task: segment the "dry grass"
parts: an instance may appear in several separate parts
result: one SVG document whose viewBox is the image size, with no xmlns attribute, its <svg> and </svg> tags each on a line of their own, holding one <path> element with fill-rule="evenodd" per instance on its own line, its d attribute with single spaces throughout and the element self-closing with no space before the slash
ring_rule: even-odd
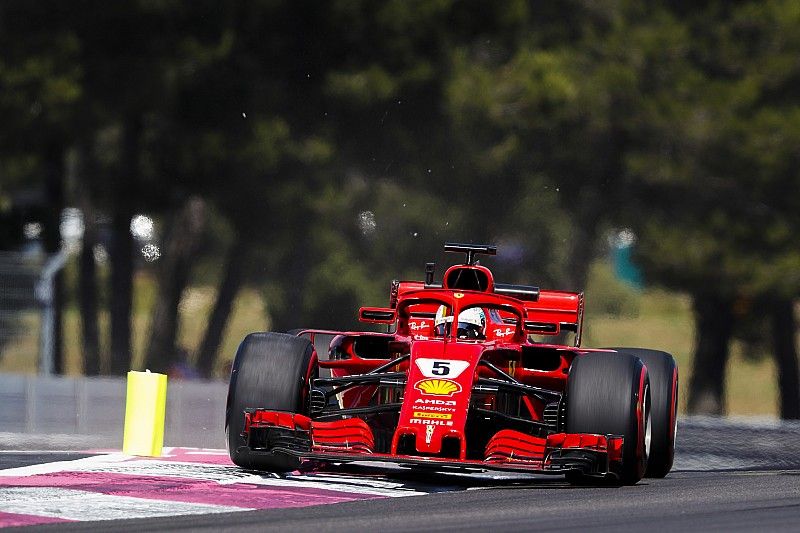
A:
<svg viewBox="0 0 800 533">
<path fill-rule="evenodd" d="M 627 346 L 659 349 L 672 353 L 679 365 L 680 385 L 680 410 L 685 412 L 688 387 L 692 372 L 692 354 L 694 339 L 694 324 L 692 319 L 689 298 L 683 295 L 677 295 L 658 290 L 643 291 L 638 302 L 639 310 L 637 316 L 621 316 L 617 317 L 606 315 L 592 316 L 586 313 L 584 345 L 593 347 L 612 346 Z M 742 344 L 734 341 L 726 371 L 727 376 L 726 401 L 728 414 L 746 415 L 777 416 L 776 370 L 772 359 L 765 356 L 756 359 L 744 357 Z"/>
<path fill-rule="evenodd" d="M 632 291 L 610 285 L 607 268 L 600 266 L 594 272 L 587 291 L 589 305 L 586 312 L 583 345 L 588 346 L 636 346 L 666 350 L 674 355 L 680 367 L 681 410 L 685 411 L 687 386 L 690 380 L 694 329 L 688 297 L 659 290 Z M 727 404 L 729 415 L 777 415 L 776 371 L 772 358 L 745 358 L 741 344 L 734 343 L 727 371 Z M 244 288 L 235 301 L 234 310 L 224 336 L 216 367 L 217 376 L 224 377 L 226 364 L 232 360 L 239 342 L 249 332 L 266 330 L 269 324 L 260 292 L 252 288 Z M 214 299 L 214 288 L 193 286 L 185 292 L 181 305 L 181 327 L 178 343 L 190 354 L 194 354 L 201 340 Z M 150 316 L 156 288 L 152 279 L 146 276 L 136 276 L 132 332 L 134 353 L 133 368 L 143 368 L 144 351 L 150 327 Z M 36 371 L 39 339 L 26 336 L 7 346 L 0 361 L 0 372 L 32 373 Z M 67 308 L 64 315 L 64 342 L 67 358 L 67 374 L 78 375 L 83 371 L 80 350 L 80 325 L 77 309 Z M 626 301 L 615 308 L 623 310 L 616 315 L 610 313 L 605 305 L 591 305 L 592 294 L 607 298 L 617 291 L 625 294 Z M 101 331 L 108 332 L 108 314 L 104 311 L 100 316 Z M 101 341 L 102 346 L 108 347 L 107 335 Z M 33 313 L 27 320 L 39 320 Z"/>
<path fill-rule="evenodd" d="M 234 310 L 223 337 L 215 372 L 220 377 L 225 377 L 226 364 L 232 360 L 239 342 L 249 332 L 266 330 L 268 322 L 260 292 L 252 288 L 244 288 L 239 294 L 234 304 Z M 186 290 L 181 303 L 181 322 L 178 343 L 192 357 L 201 341 L 215 297 L 214 288 L 193 287 Z M 131 328 L 133 357 L 132 369 L 140 370 L 144 368 L 145 351 L 151 325 L 150 320 L 156 287 L 153 278 L 139 274 L 134 281 L 134 309 Z M 24 320 L 31 323 L 30 330 L 38 334 L 19 337 L 6 346 L 0 360 L 0 372 L 23 373 L 35 373 L 38 367 L 39 339 L 39 314 L 32 312 L 25 315 Z M 81 375 L 83 371 L 81 348 L 80 318 L 77 308 L 67 307 L 64 311 L 64 344 L 66 367 L 64 372 L 68 375 Z M 104 368 L 108 368 L 107 356 L 109 344 L 109 313 L 104 310 L 99 313 L 100 342 Z"/>
</svg>

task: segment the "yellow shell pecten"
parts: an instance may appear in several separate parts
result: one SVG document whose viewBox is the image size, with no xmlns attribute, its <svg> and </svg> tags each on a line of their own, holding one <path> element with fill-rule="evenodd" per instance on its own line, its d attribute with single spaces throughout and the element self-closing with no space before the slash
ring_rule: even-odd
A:
<svg viewBox="0 0 800 533">
<path fill-rule="evenodd" d="M 453 381 L 444 379 L 425 379 L 420 381 L 416 384 L 416 388 L 425 394 L 441 396 L 452 396 L 452 394 L 461 390 L 461 388 L 459 384 Z"/>
</svg>

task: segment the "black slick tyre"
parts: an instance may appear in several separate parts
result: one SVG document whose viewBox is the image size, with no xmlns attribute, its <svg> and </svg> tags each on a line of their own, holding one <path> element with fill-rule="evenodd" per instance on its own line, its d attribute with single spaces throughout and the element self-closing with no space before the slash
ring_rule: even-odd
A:
<svg viewBox="0 0 800 533">
<path fill-rule="evenodd" d="M 630 485 L 637 483 L 644 475 L 647 463 L 647 448 L 649 425 L 649 384 L 645 366 L 639 358 L 628 354 L 610 353 L 591 353 L 577 356 L 572 363 L 567 381 L 566 400 L 566 432 L 571 433 L 582 433 L 623 436 L 622 463 L 612 462 L 611 467 L 613 476 L 604 480 L 612 483 Z M 566 478 L 572 483 L 586 483 L 592 480 L 578 473 L 572 473 Z"/>
<path fill-rule="evenodd" d="M 668 352 L 646 349 L 621 347 L 612 349 L 638 357 L 647 367 L 650 381 L 651 397 L 651 418 L 652 422 L 650 451 L 648 459 L 648 465 L 645 476 L 649 478 L 664 478 L 669 472 L 673 464 L 677 424 L 678 386 L 678 370 L 674 358 Z"/>
<path fill-rule="evenodd" d="M 280 333 L 253 333 L 246 336 L 239 347 L 231 370 L 226 409 L 226 429 L 228 450 L 231 460 L 238 466 L 249 469 L 273 472 L 289 472 L 298 468 L 299 460 L 292 457 L 250 452 L 242 435 L 244 427 L 244 411 L 249 408 L 263 408 L 271 410 L 307 414 L 309 381 L 316 370 L 316 356 L 313 345 L 308 339 Z"/>
</svg>

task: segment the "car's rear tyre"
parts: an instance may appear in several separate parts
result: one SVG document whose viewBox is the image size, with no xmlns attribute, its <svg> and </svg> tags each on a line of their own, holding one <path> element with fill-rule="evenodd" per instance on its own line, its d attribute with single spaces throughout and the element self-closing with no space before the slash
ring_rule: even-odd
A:
<svg viewBox="0 0 800 533">
<path fill-rule="evenodd" d="M 641 360 L 633 355 L 612 353 L 592 353 L 578 356 L 573 360 L 567 381 L 566 400 L 566 432 L 571 433 L 581 433 L 622 436 L 624 440 L 621 464 L 616 462 L 611 464 L 612 474 L 606 481 L 622 484 L 635 484 L 643 477 L 646 469 L 649 438 L 649 384 L 646 369 Z M 584 483 L 591 480 L 576 472 L 566 477 L 572 483 Z"/>
<path fill-rule="evenodd" d="M 651 478 L 664 478 L 669 472 L 673 464 L 677 424 L 678 386 L 678 370 L 674 358 L 667 352 L 647 349 L 621 347 L 612 349 L 638 357 L 647 366 L 651 389 L 651 401 L 652 437 L 647 469 L 645 476 Z"/>
<path fill-rule="evenodd" d="M 228 449 L 231 460 L 240 467 L 271 472 L 289 472 L 298 468 L 299 460 L 292 457 L 251 452 L 245 447 L 246 441 L 241 435 L 244 428 L 244 412 L 248 407 L 307 414 L 309 381 L 316 370 L 316 355 L 309 339 L 278 333 L 253 333 L 244 338 L 238 349 L 231 371 L 226 410 L 226 429 Z"/>
</svg>

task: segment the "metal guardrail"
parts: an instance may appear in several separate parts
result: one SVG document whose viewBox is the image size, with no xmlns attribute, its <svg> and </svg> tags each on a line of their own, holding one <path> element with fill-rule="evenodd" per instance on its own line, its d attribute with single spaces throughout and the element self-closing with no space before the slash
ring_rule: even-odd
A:
<svg viewBox="0 0 800 533">
<path fill-rule="evenodd" d="M 125 378 L 95 377 L 57 377 L 26 375 L 0 374 L 0 434 L 24 435 L 35 449 L 37 436 L 47 437 L 48 447 L 58 446 L 56 441 L 60 435 L 65 442 L 86 442 L 91 448 L 93 442 L 99 447 L 122 446 L 125 409 L 126 382 Z M 208 382 L 200 381 L 172 380 L 168 383 L 165 430 L 165 445 L 174 446 L 225 448 L 224 418 L 227 390 L 227 383 L 219 381 Z M 11 447 L 0 435 L 0 449 Z"/>
<path fill-rule="evenodd" d="M 56 377 L 29 375 L 0 374 L 0 450 L 54 450 L 122 449 L 125 408 L 126 382 L 124 378 L 96 377 Z M 800 456 L 795 452 L 800 435 L 800 422 L 782 421 L 777 419 L 694 417 L 679 418 L 675 463 L 676 470 L 706 470 L 740 468 L 800 468 Z M 224 414 L 228 384 L 222 381 L 208 382 L 170 379 L 168 385 L 164 445 L 222 449 L 226 447 L 224 432 Z"/>
</svg>

